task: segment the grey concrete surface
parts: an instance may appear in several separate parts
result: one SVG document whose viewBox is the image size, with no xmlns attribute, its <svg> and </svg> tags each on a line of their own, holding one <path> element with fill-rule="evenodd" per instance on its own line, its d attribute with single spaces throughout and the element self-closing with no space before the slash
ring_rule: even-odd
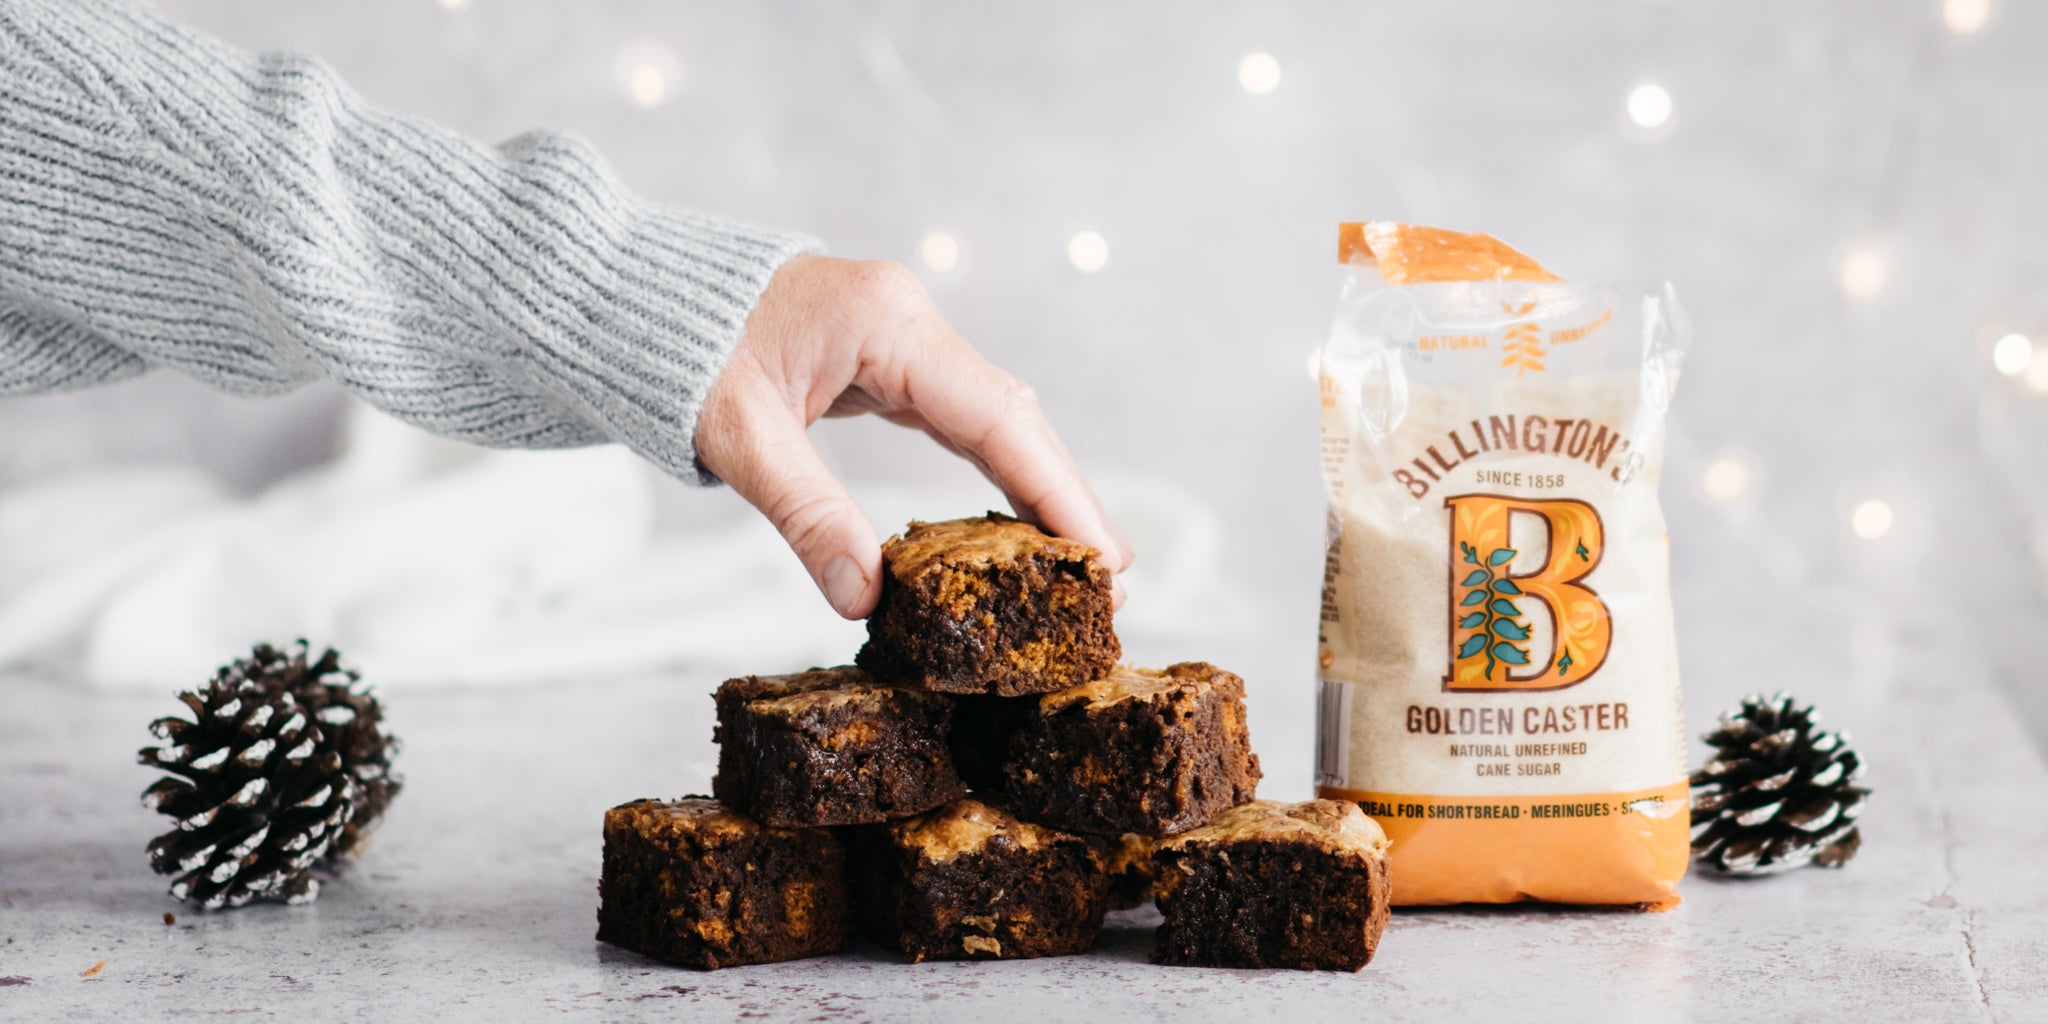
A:
<svg viewBox="0 0 2048 1024">
<path fill-rule="evenodd" d="M 1377 960 L 1358 975 L 1162 968 L 1146 964 L 1151 910 L 1117 916 L 1092 955 L 1036 962 L 899 964 L 868 943 L 838 957 L 704 973 L 665 966 L 593 941 L 602 809 L 631 798 L 704 790 L 712 765 L 707 675 L 493 692 L 412 692 L 389 703 L 409 784 L 365 859 L 310 906 L 196 914 L 168 899 L 141 851 L 162 822 L 135 802 L 151 773 L 131 763 L 147 722 L 172 701 L 82 694 L 43 679 L 0 679 L 0 1021 L 231 1019 L 280 1020 L 898 1020 L 1171 1019 L 1192 1020 L 1797 1020 L 2032 1021 L 2048 1016 L 2048 813 L 2048 771 L 2023 738 L 2008 703 L 1954 650 L 1907 650 L 1828 707 L 1832 724 L 1851 723 L 1873 787 L 1862 854 L 1846 868 L 1739 882 L 1689 877 L 1682 907 L 1663 915 L 1532 907 L 1401 911 L 1393 919 Z M 1307 739 L 1309 723 L 1294 714 L 1253 720 L 1255 746 L 1273 752 Z M 1300 797 L 1307 787 L 1301 777 L 1273 779 L 1265 794 Z"/>
</svg>

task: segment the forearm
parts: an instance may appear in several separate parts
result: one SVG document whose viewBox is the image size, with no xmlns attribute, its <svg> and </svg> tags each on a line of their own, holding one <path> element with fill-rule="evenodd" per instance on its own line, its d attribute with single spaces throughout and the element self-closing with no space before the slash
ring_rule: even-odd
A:
<svg viewBox="0 0 2048 1024">
<path fill-rule="evenodd" d="M 293 56 L 250 57 L 129 8 L 90 0 L 0 0 L 0 228 L 0 394 L 92 385 L 162 365 L 238 392 L 275 392 L 324 375 L 391 413 L 440 433 L 492 446 L 557 446 L 618 439 L 675 474 L 695 478 L 695 415 L 768 279 L 806 240 L 648 204 L 628 195 L 584 146 L 563 136 L 531 135 L 488 150 L 416 120 L 371 111 L 319 63 Z"/>
</svg>

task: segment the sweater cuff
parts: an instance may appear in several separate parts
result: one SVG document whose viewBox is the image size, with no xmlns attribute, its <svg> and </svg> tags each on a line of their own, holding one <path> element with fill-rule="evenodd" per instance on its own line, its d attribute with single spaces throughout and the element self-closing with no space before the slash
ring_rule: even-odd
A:
<svg viewBox="0 0 2048 1024">
<path fill-rule="evenodd" d="M 791 258 L 823 249 L 816 239 L 797 233 L 755 226 L 700 213 L 633 201 L 625 219 L 631 227 L 616 250 L 616 276 L 624 281 L 669 282 L 668 287 L 637 293 L 667 315 L 651 318 L 631 317 L 597 327 L 578 342 L 597 364 L 616 368 L 611 387 L 586 396 L 603 433 L 682 480 L 705 486 L 721 482 L 696 457 L 696 426 L 706 398 L 743 333 L 748 318 L 775 273 Z"/>
</svg>

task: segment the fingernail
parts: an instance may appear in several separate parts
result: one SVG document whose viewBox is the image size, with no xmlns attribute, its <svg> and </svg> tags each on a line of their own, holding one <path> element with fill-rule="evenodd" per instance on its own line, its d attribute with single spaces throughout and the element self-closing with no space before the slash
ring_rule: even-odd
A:
<svg viewBox="0 0 2048 1024">
<path fill-rule="evenodd" d="M 828 601 L 841 615 L 849 617 L 867 588 L 867 578 L 853 558 L 842 554 L 827 565 L 823 575 L 823 590 Z"/>
<path fill-rule="evenodd" d="M 1113 551 L 1109 552 L 1117 561 L 1117 571 L 1128 569 L 1134 559 L 1134 550 L 1126 537 L 1105 519 L 1102 524 L 1113 546 Z"/>
</svg>

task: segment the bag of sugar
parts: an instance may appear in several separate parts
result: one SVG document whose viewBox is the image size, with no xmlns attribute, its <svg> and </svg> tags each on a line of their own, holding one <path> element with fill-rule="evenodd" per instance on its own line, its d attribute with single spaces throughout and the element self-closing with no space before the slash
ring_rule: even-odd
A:
<svg viewBox="0 0 2048 1024">
<path fill-rule="evenodd" d="M 1397 905 L 1518 901 L 1674 907 L 1689 845 L 1684 737 L 1668 575 L 1668 537 L 1657 494 L 1664 420 L 1689 330 L 1672 292 L 1564 282 L 1492 237 L 1374 221 L 1340 225 L 1344 286 L 1333 330 L 1318 359 L 1328 531 L 1320 633 L 1319 795 L 1358 801 L 1392 839 L 1392 896 Z"/>
</svg>

